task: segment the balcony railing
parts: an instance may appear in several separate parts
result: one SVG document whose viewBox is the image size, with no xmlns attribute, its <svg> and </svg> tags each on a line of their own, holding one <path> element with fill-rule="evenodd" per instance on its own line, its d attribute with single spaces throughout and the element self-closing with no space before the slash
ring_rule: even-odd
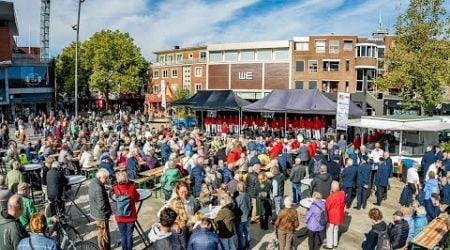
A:
<svg viewBox="0 0 450 250">
<path fill-rule="evenodd" d="M 153 63 L 153 66 L 165 66 L 180 65 L 191 64 L 206 63 L 206 59 L 200 59 L 196 58 L 198 59 L 186 59 L 179 61 L 181 60 L 175 61 L 170 61 L 172 62 L 167 61 L 163 62 L 164 63 L 158 62 Z"/>
</svg>

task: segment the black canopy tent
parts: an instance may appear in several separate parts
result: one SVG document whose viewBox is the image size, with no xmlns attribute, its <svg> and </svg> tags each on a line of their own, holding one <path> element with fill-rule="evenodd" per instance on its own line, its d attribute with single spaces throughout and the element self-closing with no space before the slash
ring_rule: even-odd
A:
<svg viewBox="0 0 450 250">
<path fill-rule="evenodd" d="M 306 90 L 286 89 L 273 90 L 273 91 L 257 102 L 247 105 L 242 108 L 242 111 L 249 112 L 276 112 L 285 114 L 285 127 L 287 127 L 286 121 L 287 113 L 307 114 L 328 115 L 335 115 L 337 110 L 337 103 L 333 101 L 317 90 L 312 90 L 304 89 Z M 349 113 L 349 117 L 362 117 L 362 110 L 352 102 L 350 102 Z"/>
<path fill-rule="evenodd" d="M 182 100 L 173 102 L 171 106 L 187 106 L 191 108 L 196 111 L 200 111 L 202 122 L 203 120 L 203 111 L 211 110 L 214 111 L 235 111 L 239 113 L 239 122 L 241 119 L 241 107 L 250 104 L 250 102 L 238 96 L 234 91 L 230 90 L 201 90 L 187 100 Z"/>
</svg>

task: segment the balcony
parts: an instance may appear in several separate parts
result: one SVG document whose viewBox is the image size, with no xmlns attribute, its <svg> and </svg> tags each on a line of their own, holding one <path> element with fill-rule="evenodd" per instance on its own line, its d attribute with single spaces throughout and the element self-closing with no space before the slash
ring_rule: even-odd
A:
<svg viewBox="0 0 450 250">
<path fill-rule="evenodd" d="M 153 63 L 154 68 L 155 67 L 164 66 L 171 66 L 176 65 L 174 66 L 182 65 L 199 64 L 206 63 L 207 60 L 205 59 L 201 59 L 197 58 L 195 59 L 185 59 L 180 61 L 176 61 L 168 62 L 167 61 L 162 63 L 158 62 Z"/>
</svg>

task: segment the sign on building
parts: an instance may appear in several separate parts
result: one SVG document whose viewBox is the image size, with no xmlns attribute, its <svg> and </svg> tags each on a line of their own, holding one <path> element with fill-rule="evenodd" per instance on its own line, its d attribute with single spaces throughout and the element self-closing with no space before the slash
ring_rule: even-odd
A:
<svg viewBox="0 0 450 250">
<path fill-rule="evenodd" d="M 239 72 L 238 75 L 239 80 L 253 80 L 253 72 Z"/>
<path fill-rule="evenodd" d="M 338 92 L 337 97 L 337 103 L 336 124 L 336 129 L 338 130 L 342 130 L 346 131 L 347 130 L 348 122 L 349 111 L 350 101 L 350 93 Z"/>
</svg>

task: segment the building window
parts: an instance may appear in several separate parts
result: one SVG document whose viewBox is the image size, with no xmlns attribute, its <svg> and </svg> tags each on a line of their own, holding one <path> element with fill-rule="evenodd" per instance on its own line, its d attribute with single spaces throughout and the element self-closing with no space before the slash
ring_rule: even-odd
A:
<svg viewBox="0 0 450 250">
<path fill-rule="evenodd" d="M 181 63 L 183 59 L 183 55 L 181 54 L 177 54 L 176 57 L 176 61 L 177 63 Z"/>
<path fill-rule="evenodd" d="M 162 78 L 167 78 L 168 76 L 168 70 L 166 69 L 163 70 Z"/>
<path fill-rule="evenodd" d="M 295 45 L 295 50 L 300 51 L 308 51 L 309 49 L 309 42 L 296 42 Z"/>
<path fill-rule="evenodd" d="M 357 57 L 376 57 L 377 51 L 377 47 L 375 46 L 364 45 L 360 45 L 359 47 L 358 45 L 356 49 L 357 53 Z"/>
<path fill-rule="evenodd" d="M 317 89 L 317 81 L 315 80 L 311 80 L 307 83 L 309 84 L 309 89 Z"/>
<path fill-rule="evenodd" d="M 238 60 L 238 52 L 236 51 L 226 51 L 224 54 L 224 60 L 229 62 L 233 62 Z"/>
<path fill-rule="evenodd" d="M 240 60 L 243 61 L 254 61 L 255 59 L 255 54 L 254 50 L 244 50 L 240 52 L 240 57 L 241 55 Z"/>
<path fill-rule="evenodd" d="M 262 49 L 257 51 L 257 60 L 264 61 L 268 61 L 272 60 L 272 50 L 268 49 Z"/>
<path fill-rule="evenodd" d="M 366 90 L 370 92 L 374 90 L 374 83 L 376 74 L 376 70 L 372 69 L 357 69 L 357 78 L 356 91 L 362 92 Z"/>
<path fill-rule="evenodd" d="M 318 72 L 318 61 L 316 60 L 309 60 L 308 62 L 309 72 L 315 73 L 313 72 Z"/>
<path fill-rule="evenodd" d="M 317 40 L 315 41 L 316 53 L 323 53 L 325 52 L 325 48 L 326 42 L 325 40 Z"/>
<path fill-rule="evenodd" d="M 162 56 L 159 56 L 159 62 L 162 66 L 164 63 L 164 58 L 166 57 Z"/>
<path fill-rule="evenodd" d="M 323 71 L 334 72 L 339 71 L 339 62 L 335 61 L 323 61 Z"/>
<path fill-rule="evenodd" d="M 153 74 L 153 78 L 159 78 L 159 71 L 154 71 Z"/>
<path fill-rule="evenodd" d="M 223 56 L 222 52 L 210 52 L 209 55 L 209 61 L 212 62 L 222 62 L 223 60 Z"/>
<path fill-rule="evenodd" d="M 336 93 L 338 90 L 339 81 L 322 81 L 322 92 Z"/>
<path fill-rule="evenodd" d="M 348 94 L 349 90 L 349 81 L 345 81 L 345 92 L 347 92 Z"/>
<path fill-rule="evenodd" d="M 201 83 L 196 83 L 195 86 L 195 93 L 197 93 L 200 89 L 201 91 L 202 87 Z"/>
<path fill-rule="evenodd" d="M 289 59 L 289 50 L 287 49 L 276 49 L 278 50 L 274 50 L 274 60 L 279 61 L 287 60 L 286 61 Z"/>
<path fill-rule="evenodd" d="M 304 72 L 304 61 L 296 61 L 296 71 L 299 72 Z"/>
<path fill-rule="evenodd" d="M 303 84 L 304 86 L 304 81 L 298 80 L 296 80 L 295 83 L 295 89 L 302 89 L 304 88 Z"/>
<path fill-rule="evenodd" d="M 193 53 L 189 53 L 189 59 L 193 59 Z"/>
<path fill-rule="evenodd" d="M 329 53 L 336 54 L 340 53 L 339 52 L 339 40 L 330 40 L 329 43 Z"/>
<path fill-rule="evenodd" d="M 346 71 L 349 71 L 350 69 L 350 60 L 347 59 L 346 62 Z"/>
<path fill-rule="evenodd" d="M 152 88 L 152 93 L 155 94 L 159 93 L 160 89 L 160 86 L 158 85 L 153 85 Z"/>
<path fill-rule="evenodd" d="M 190 81 L 185 81 L 183 84 L 183 89 L 190 90 Z"/>
<path fill-rule="evenodd" d="M 167 61 L 168 65 L 174 64 L 173 63 L 173 55 L 169 55 L 168 57 L 167 55 Z"/>
<path fill-rule="evenodd" d="M 205 60 L 206 60 L 207 57 L 207 53 L 205 51 L 201 51 L 200 54 L 200 59 Z"/>
<path fill-rule="evenodd" d="M 344 41 L 344 51 L 352 51 L 353 49 L 353 41 L 349 40 L 351 41 Z"/>
<path fill-rule="evenodd" d="M 200 67 L 196 67 L 195 70 L 195 76 L 197 77 L 201 77 L 202 75 L 202 68 Z"/>
<path fill-rule="evenodd" d="M 385 48 L 379 47 L 378 50 L 378 58 L 384 58 L 384 54 Z"/>
<path fill-rule="evenodd" d="M 172 69 L 172 78 L 177 78 L 178 77 L 178 73 L 177 69 Z"/>
</svg>

